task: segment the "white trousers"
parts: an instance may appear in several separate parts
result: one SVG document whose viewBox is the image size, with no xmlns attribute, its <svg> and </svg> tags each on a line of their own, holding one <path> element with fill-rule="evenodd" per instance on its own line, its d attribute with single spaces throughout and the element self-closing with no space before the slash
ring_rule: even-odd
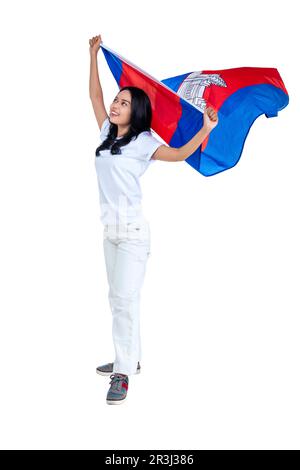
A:
<svg viewBox="0 0 300 470">
<path fill-rule="evenodd" d="M 113 373 L 119 373 L 131 375 L 136 373 L 137 364 L 141 359 L 140 313 L 140 296 L 145 274 L 147 261 L 150 254 L 150 228 L 147 220 L 125 224 L 113 225 L 105 225 L 103 240 L 104 253 L 109 290 L 108 296 L 112 315 L 112 334 L 115 351 Z"/>
</svg>

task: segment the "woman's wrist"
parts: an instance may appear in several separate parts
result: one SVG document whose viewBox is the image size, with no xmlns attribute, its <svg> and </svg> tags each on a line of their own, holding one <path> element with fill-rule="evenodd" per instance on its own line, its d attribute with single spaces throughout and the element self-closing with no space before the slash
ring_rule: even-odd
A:
<svg viewBox="0 0 300 470">
<path fill-rule="evenodd" d="M 204 132 L 208 134 L 211 132 L 211 129 L 205 125 L 202 126 L 203 132 Z"/>
</svg>

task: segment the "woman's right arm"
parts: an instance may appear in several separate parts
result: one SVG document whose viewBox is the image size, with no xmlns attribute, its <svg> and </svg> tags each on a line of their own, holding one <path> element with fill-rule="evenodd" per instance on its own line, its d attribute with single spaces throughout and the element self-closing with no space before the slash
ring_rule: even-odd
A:
<svg viewBox="0 0 300 470">
<path fill-rule="evenodd" d="M 100 130 L 104 121 L 108 116 L 105 107 L 104 103 L 102 90 L 99 78 L 98 69 L 97 56 L 100 45 L 102 41 L 100 35 L 89 40 L 90 46 L 90 71 L 89 90 L 89 94 L 92 104 L 97 122 Z"/>
</svg>

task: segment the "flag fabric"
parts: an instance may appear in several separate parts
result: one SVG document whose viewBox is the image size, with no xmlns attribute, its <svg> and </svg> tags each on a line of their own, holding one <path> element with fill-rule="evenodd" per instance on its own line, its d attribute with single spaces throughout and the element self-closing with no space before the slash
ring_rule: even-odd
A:
<svg viewBox="0 0 300 470">
<path fill-rule="evenodd" d="M 101 47 L 108 65 L 120 89 L 125 86 L 135 86 L 143 89 L 149 97 L 153 114 L 151 128 L 170 146 L 178 148 L 188 142 L 201 128 L 203 124 L 203 113 L 205 108 L 211 106 L 218 112 L 218 124 L 209 134 L 196 151 L 185 160 L 193 168 L 205 176 L 211 176 L 233 167 L 237 164 L 241 156 L 246 138 L 255 119 L 262 114 L 269 118 L 277 116 L 279 111 L 286 107 L 289 101 L 288 93 L 277 68 L 245 67 L 217 70 L 205 70 L 186 73 L 161 80 L 155 78 L 114 51 L 101 43 Z"/>
</svg>

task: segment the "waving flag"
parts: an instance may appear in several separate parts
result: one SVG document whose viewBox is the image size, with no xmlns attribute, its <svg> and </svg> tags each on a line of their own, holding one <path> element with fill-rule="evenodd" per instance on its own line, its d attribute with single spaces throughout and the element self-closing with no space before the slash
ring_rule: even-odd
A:
<svg viewBox="0 0 300 470">
<path fill-rule="evenodd" d="M 201 128 L 203 124 L 203 112 L 206 107 L 211 106 L 218 112 L 218 124 L 194 153 L 188 157 L 185 161 L 204 176 L 210 176 L 221 172 L 235 166 L 240 159 L 246 138 L 253 123 L 258 116 L 265 114 L 267 118 L 277 116 L 279 111 L 286 107 L 289 101 L 288 93 L 277 69 L 275 68 L 246 67 L 218 70 L 204 70 L 197 72 L 191 72 L 164 79 L 160 81 L 101 43 L 101 47 L 109 67 L 119 87 L 128 86 L 135 86 L 143 89 L 147 94 L 151 102 L 153 117 L 151 127 L 169 146 L 180 147 L 189 141 Z"/>
</svg>

